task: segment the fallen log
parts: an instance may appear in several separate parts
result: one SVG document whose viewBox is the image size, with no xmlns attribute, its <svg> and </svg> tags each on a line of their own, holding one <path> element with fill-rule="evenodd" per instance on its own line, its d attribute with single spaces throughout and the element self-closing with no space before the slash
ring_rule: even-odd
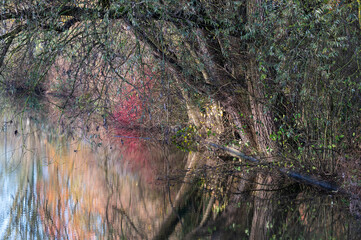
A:
<svg viewBox="0 0 361 240">
<path fill-rule="evenodd" d="M 326 181 L 318 180 L 316 177 L 303 174 L 296 172 L 286 168 L 280 168 L 276 167 L 281 173 L 297 181 L 310 185 L 319 187 L 324 190 L 334 192 L 339 192 L 340 188 L 331 183 Z M 239 158 L 258 164 L 264 164 L 260 160 L 254 157 L 245 154 L 236 149 L 219 145 L 211 142 L 206 142 L 204 143 L 214 148 L 220 149 L 230 154 L 231 156 Z"/>
</svg>

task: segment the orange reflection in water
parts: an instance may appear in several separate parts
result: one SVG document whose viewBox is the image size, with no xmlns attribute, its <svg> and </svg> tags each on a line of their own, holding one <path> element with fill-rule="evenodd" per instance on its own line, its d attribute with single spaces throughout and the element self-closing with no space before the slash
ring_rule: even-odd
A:
<svg viewBox="0 0 361 240">
<path fill-rule="evenodd" d="M 71 239 L 120 238 L 142 239 L 152 237 L 152 231 L 158 227 L 162 220 L 165 213 L 166 205 L 162 189 L 149 183 L 154 175 L 154 169 L 149 161 L 156 158 L 160 159 L 159 151 L 151 151 L 151 149 L 137 149 L 141 144 L 131 145 L 117 151 L 104 148 L 94 153 L 90 148 L 78 144 L 76 153 L 73 148 L 56 148 L 53 143 L 45 142 L 46 151 L 51 162 L 44 171 L 44 176 L 37 184 L 37 190 L 40 204 L 39 211 L 46 233 L 50 236 L 58 239 L 63 238 Z"/>
</svg>

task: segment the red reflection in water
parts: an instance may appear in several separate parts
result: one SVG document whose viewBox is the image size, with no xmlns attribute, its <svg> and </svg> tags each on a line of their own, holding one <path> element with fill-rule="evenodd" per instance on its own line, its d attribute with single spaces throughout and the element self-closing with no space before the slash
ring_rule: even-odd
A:
<svg viewBox="0 0 361 240">
<path fill-rule="evenodd" d="M 112 131 L 117 138 L 118 145 L 121 145 L 124 151 L 122 153 L 125 159 L 130 161 L 131 170 L 139 173 L 144 180 L 149 183 L 155 180 L 157 170 L 155 166 L 160 163 L 156 162 L 163 158 L 158 155 L 156 157 L 148 147 L 149 143 L 145 144 L 145 140 L 149 140 L 149 136 L 145 136 L 139 130 L 141 126 L 140 120 L 144 117 L 144 113 L 147 111 L 149 99 L 152 95 L 151 91 L 157 79 L 159 79 L 159 74 L 152 72 L 150 69 L 146 68 L 141 70 L 142 74 L 141 75 L 136 72 L 126 77 L 127 81 L 131 82 L 133 86 L 129 86 L 124 89 L 122 97 L 119 99 L 120 103 L 116 110 L 113 114 L 115 121 L 114 127 Z"/>
<path fill-rule="evenodd" d="M 121 146 L 123 158 L 129 161 L 129 165 L 130 171 L 139 174 L 142 179 L 148 183 L 154 183 L 160 170 L 164 164 L 164 156 L 162 156 L 162 152 L 160 147 L 155 146 L 151 146 L 148 140 L 143 137 L 142 138 L 140 133 L 136 131 L 125 130 L 121 130 L 117 129 L 116 140 L 117 144 Z M 151 186 L 155 187 L 153 184 Z"/>
</svg>

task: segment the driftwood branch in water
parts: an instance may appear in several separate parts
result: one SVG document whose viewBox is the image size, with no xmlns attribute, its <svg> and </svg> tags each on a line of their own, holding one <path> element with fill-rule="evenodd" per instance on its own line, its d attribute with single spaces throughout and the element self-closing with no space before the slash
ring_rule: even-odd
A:
<svg viewBox="0 0 361 240">
<path fill-rule="evenodd" d="M 305 175 L 291 170 L 286 168 L 277 168 L 280 172 L 293 179 L 304 183 L 310 185 L 319 187 L 327 191 L 338 192 L 340 189 L 336 186 L 328 182 L 319 180 L 312 176 Z M 256 158 L 247 155 L 237 150 L 232 148 L 226 147 L 213 143 L 209 142 L 205 142 L 205 144 L 218 149 L 221 149 L 233 156 L 239 158 L 247 160 L 252 162 L 255 163 L 261 164 L 262 162 Z"/>
</svg>

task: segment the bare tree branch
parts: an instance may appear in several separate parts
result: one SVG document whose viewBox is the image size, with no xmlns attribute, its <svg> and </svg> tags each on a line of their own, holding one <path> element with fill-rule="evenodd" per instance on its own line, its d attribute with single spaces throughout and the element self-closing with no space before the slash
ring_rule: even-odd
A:
<svg viewBox="0 0 361 240">
<path fill-rule="evenodd" d="M 5 46 L 4 46 L 0 55 L 0 68 L 2 67 L 5 57 L 11 45 L 17 34 L 21 32 L 24 27 L 23 25 L 16 27 L 14 30 L 8 33 L 1 36 L 0 35 L 0 40 L 3 39 L 8 38 L 6 41 Z"/>
</svg>

